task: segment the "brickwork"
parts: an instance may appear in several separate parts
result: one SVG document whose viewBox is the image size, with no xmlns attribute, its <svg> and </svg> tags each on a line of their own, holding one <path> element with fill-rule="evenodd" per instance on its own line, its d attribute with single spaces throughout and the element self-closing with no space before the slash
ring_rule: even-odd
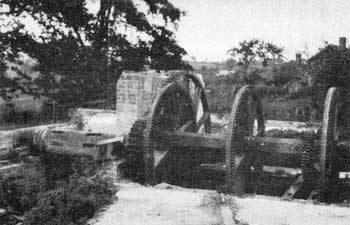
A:
<svg viewBox="0 0 350 225">
<path fill-rule="evenodd" d="M 117 84 L 117 93 L 116 108 L 117 112 L 125 112 L 133 114 L 138 118 L 143 116 L 148 110 L 150 106 L 153 99 L 160 88 L 163 80 L 167 77 L 168 73 L 162 72 L 158 72 L 154 70 L 149 70 L 147 71 L 138 72 L 134 72 L 128 71 L 123 73 Z"/>
</svg>

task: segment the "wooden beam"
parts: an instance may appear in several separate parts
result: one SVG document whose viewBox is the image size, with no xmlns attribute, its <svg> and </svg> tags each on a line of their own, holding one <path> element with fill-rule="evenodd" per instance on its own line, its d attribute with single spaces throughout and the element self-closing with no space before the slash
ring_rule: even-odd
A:
<svg viewBox="0 0 350 225">
<path fill-rule="evenodd" d="M 251 137 L 248 142 L 250 146 L 250 148 L 254 148 L 259 150 L 260 151 L 270 153 L 294 154 L 298 154 L 296 155 L 302 154 L 302 140 L 300 139 L 278 138 L 270 137 Z"/>
<path fill-rule="evenodd" d="M 297 177 L 297 178 L 286 192 L 284 193 L 283 198 L 288 199 L 293 199 L 296 194 L 300 189 L 302 186 L 304 182 L 303 176 L 301 175 Z"/>
<path fill-rule="evenodd" d="M 120 137 L 116 137 L 105 139 L 100 140 L 93 143 L 94 144 L 97 146 L 103 145 L 110 144 L 117 142 L 121 142 L 123 141 L 123 137 L 119 136 Z"/>
<path fill-rule="evenodd" d="M 183 132 L 179 132 L 174 134 L 168 134 L 170 135 L 166 138 L 170 145 L 180 147 L 205 148 L 222 149 L 225 149 L 226 135 L 221 134 L 217 134 L 195 133 Z"/>
<path fill-rule="evenodd" d="M 226 166 L 225 162 L 218 162 L 216 163 L 204 163 L 199 166 L 202 168 L 208 170 L 221 171 L 226 172 Z M 235 162 L 236 170 L 241 170 L 244 164 L 244 161 L 246 154 L 242 153 L 238 154 L 237 154 L 235 158 Z"/>
<path fill-rule="evenodd" d="M 301 170 L 300 168 L 293 168 L 281 166 L 268 166 L 264 165 L 263 168 L 263 172 L 267 173 L 273 176 L 284 177 L 290 178 L 293 177 L 300 175 L 302 171 Z"/>
<path fill-rule="evenodd" d="M 200 164 L 200 166 L 202 169 L 214 171 L 219 171 L 226 172 L 226 166 L 225 162 L 220 162 L 216 163 L 206 163 Z"/>
<path fill-rule="evenodd" d="M 177 132 L 172 134 L 163 134 L 163 141 L 167 144 L 172 146 L 181 147 L 203 148 L 207 148 L 224 149 L 227 136 L 226 134 L 213 134 L 199 133 L 181 132 Z M 267 137 L 253 137 L 251 138 L 245 138 L 249 144 L 249 150 L 256 150 L 264 153 L 276 153 L 283 154 L 302 155 L 302 140 L 300 139 L 279 138 Z"/>
</svg>

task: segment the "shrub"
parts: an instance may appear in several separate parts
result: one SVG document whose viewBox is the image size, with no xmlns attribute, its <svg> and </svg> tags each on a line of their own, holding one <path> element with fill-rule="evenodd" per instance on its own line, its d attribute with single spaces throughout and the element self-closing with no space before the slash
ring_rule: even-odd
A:
<svg viewBox="0 0 350 225">
<path fill-rule="evenodd" d="M 81 177 L 74 173 L 70 178 L 68 183 L 62 185 L 53 190 L 46 192 L 40 196 L 37 205 L 27 212 L 24 216 L 23 225 L 35 225 L 39 224 L 56 225 L 66 224 L 73 225 L 85 224 L 86 220 L 90 218 L 103 206 L 112 202 L 116 193 L 116 189 L 109 180 L 100 178 L 99 177 L 91 178 Z"/>
</svg>

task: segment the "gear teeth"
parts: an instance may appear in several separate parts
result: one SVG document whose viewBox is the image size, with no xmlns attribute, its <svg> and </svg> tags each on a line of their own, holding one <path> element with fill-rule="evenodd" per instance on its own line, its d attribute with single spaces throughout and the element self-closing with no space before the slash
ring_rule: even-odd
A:
<svg viewBox="0 0 350 225">
<path fill-rule="evenodd" d="M 188 72 L 183 72 L 181 73 L 174 73 L 170 74 L 168 78 L 165 79 L 162 83 L 162 87 L 163 87 L 169 84 L 176 84 L 182 86 L 184 86 L 184 81 L 186 80 L 190 80 L 194 83 L 196 87 L 200 87 L 202 89 L 202 93 L 200 97 L 203 109 L 203 111 L 210 114 L 209 111 L 209 107 L 205 93 L 205 90 L 204 85 L 200 79 L 195 75 L 192 74 Z M 211 123 L 210 116 L 209 118 L 204 125 L 205 127 L 205 133 L 211 133 Z"/>
<path fill-rule="evenodd" d="M 303 132 L 302 136 L 303 144 L 302 149 L 301 164 L 303 176 L 305 180 L 307 180 L 311 179 L 310 175 L 312 172 L 312 170 L 315 152 L 314 149 L 314 144 L 315 134 L 311 132 Z"/>
<path fill-rule="evenodd" d="M 330 200 L 332 194 L 332 189 L 337 182 L 339 177 L 338 172 L 336 166 L 336 151 L 335 147 L 337 143 L 334 142 L 338 141 L 335 138 L 339 124 L 337 124 L 338 120 L 339 101 L 339 93 L 337 88 L 333 87 L 328 90 L 326 97 L 324 108 L 323 122 L 322 126 L 320 154 L 319 160 L 321 176 L 320 175 L 319 187 L 323 189 L 319 198 L 326 201 Z"/>
<path fill-rule="evenodd" d="M 239 148 L 244 148 L 247 146 L 241 146 L 241 142 L 240 144 L 239 141 L 244 139 L 243 134 L 247 131 L 253 132 L 254 120 L 251 121 L 252 117 L 248 117 L 248 121 L 244 121 L 245 119 L 244 117 L 249 109 L 250 107 L 246 108 L 246 104 L 251 96 L 255 104 L 260 104 L 260 102 L 252 89 L 252 87 L 248 85 L 241 88 L 237 94 L 234 103 L 230 118 L 230 131 L 228 140 L 227 140 L 225 149 L 226 155 L 226 163 L 227 167 L 226 174 L 226 179 L 227 185 L 231 192 L 236 192 L 236 185 L 234 179 L 235 179 L 237 167 L 235 157 Z M 259 128 L 258 136 L 264 136 L 264 130 L 262 109 L 257 106 L 251 110 L 255 110 L 257 114 L 254 117 L 258 119 L 258 130 Z M 249 186 L 243 183 L 244 187 L 237 187 L 240 189 L 242 188 L 245 189 Z M 244 126 L 244 124 L 248 124 L 248 126 Z M 243 190 L 238 190 L 237 190 L 239 192 Z"/>
<path fill-rule="evenodd" d="M 142 119 L 138 119 L 133 125 L 128 136 L 128 148 L 133 147 L 141 150 L 142 148 L 142 146 L 143 132 L 146 126 L 146 122 L 148 121 Z"/>
<path fill-rule="evenodd" d="M 171 83 L 163 87 L 158 94 L 153 102 L 148 118 L 147 123 L 143 136 L 144 167 L 145 173 L 145 182 L 151 185 L 155 184 L 159 181 L 162 181 L 157 179 L 156 169 L 154 163 L 154 147 L 153 142 L 157 140 L 163 132 L 167 130 L 172 131 L 179 125 L 183 124 L 188 121 L 174 121 L 179 124 L 172 124 L 175 122 L 169 121 L 166 128 L 164 121 L 158 121 L 165 118 L 167 118 L 164 114 L 175 115 L 169 112 L 174 109 L 168 100 L 175 93 L 178 93 L 180 98 L 175 101 L 179 101 L 178 104 L 183 104 L 184 106 L 181 111 L 175 113 L 182 113 L 178 117 L 182 120 L 189 119 L 195 123 L 195 113 L 193 109 L 192 100 L 190 95 L 187 90 L 183 86 L 176 83 Z"/>
<path fill-rule="evenodd" d="M 126 157 L 128 164 L 128 168 L 126 172 L 126 176 L 132 178 L 134 178 L 139 181 L 142 182 L 143 178 L 143 174 L 144 168 L 143 164 L 144 160 L 143 161 L 144 156 L 143 147 L 143 133 L 146 126 L 146 120 L 142 119 L 139 119 L 134 122 L 128 136 L 128 142 L 127 144 L 125 157 Z"/>
</svg>

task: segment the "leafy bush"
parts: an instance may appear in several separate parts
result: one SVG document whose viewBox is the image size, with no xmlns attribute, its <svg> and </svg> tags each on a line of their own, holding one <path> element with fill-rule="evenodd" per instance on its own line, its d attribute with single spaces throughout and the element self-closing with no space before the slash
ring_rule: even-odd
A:
<svg viewBox="0 0 350 225">
<path fill-rule="evenodd" d="M 350 90 L 350 51 L 341 49 L 337 46 L 331 45 L 327 45 L 318 53 L 309 59 L 310 69 L 310 75 L 312 76 L 313 84 L 313 101 L 316 107 L 318 107 L 322 112 L 324 99 L 328 88 L 333 87 L 339 87 L 344 89 L 342 90 Z"/>
<path fill-rule="evenodd" d="M 97 177 L 90 179 L 92 178 L 81 177 L 74 173 L 70 178 L 68 183 L 63 184 L 55 189 L 47 192 L 39 196 L 39 200 L 36 206 L 34 207 L 25 214 L 23 224 L 26 225 L 35 225 L 39 224 L 56 225 L 66 224 L 73 225 L 83 224 L 90 218 L 103 206 L 112 202 L 116 193 L 116 189 L 109 180 Z"/>
<path fill-rule="evenodd" d="M 279 97 L 263 98 L 262 103 L 265 115 L 265 119 L 279 120 L 298 121 L 303 121 L 305 122 L 313 120 L 311 104 L 311 99 L 306 97 L 298 99 L 292 99 L 281 96 Z"/>
<path fill-rule="evenodd" d="M 271 82 L 277 87 L 281 87 L 290 82 L 294 82 L 303 78 L 304 78 L 307 70 L 307 65 L 303 64 L 299 65 L 298 63 L 294 61 L 290 61 L 279 65 L 272 68 L 272 78 Z"/>
</svg>

